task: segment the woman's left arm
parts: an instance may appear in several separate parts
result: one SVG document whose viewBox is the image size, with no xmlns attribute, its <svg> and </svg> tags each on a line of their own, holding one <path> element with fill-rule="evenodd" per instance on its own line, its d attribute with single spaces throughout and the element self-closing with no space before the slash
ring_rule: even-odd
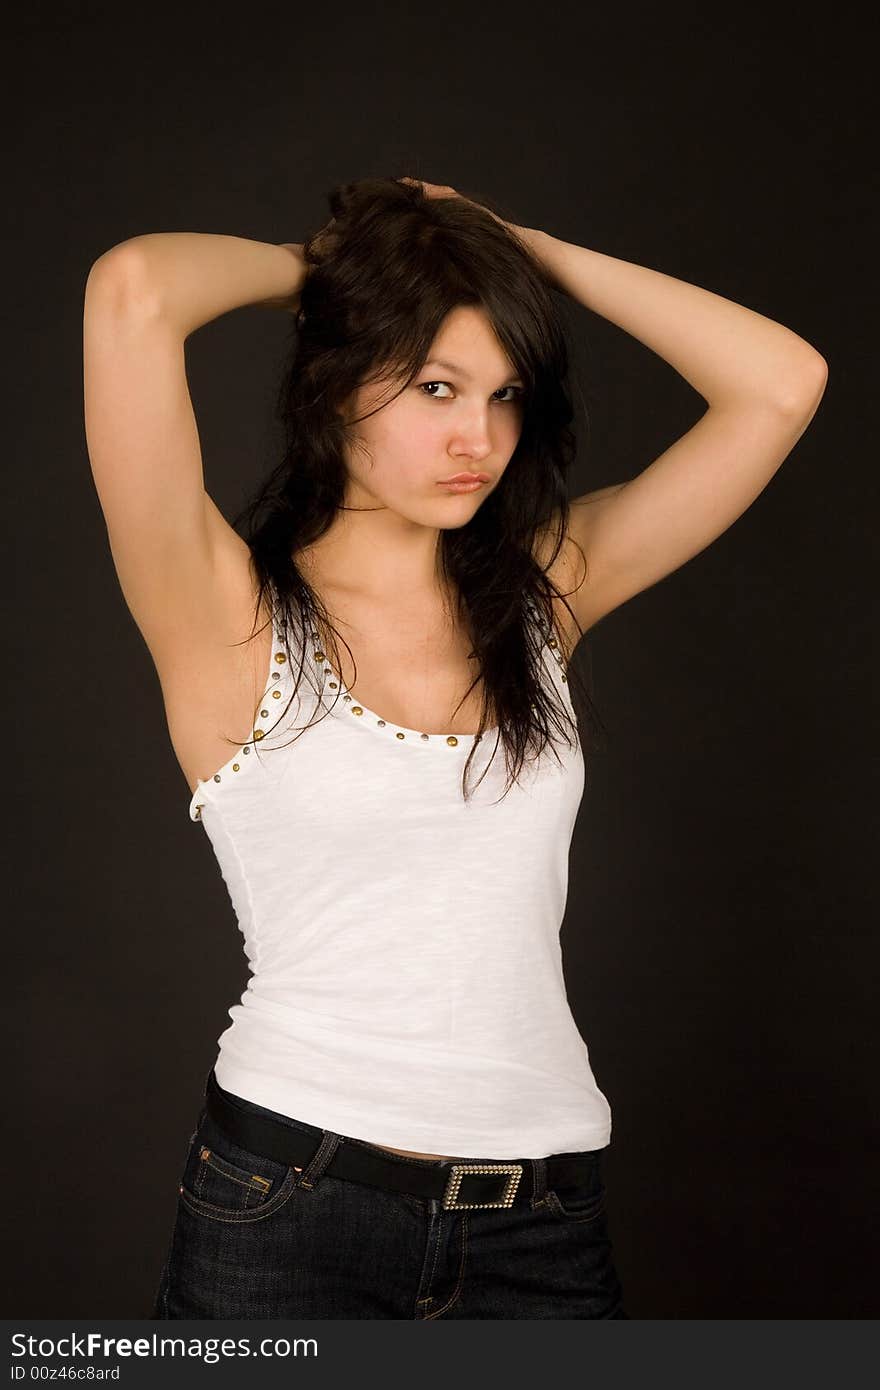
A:
<svg viewBox="0 0 880 1390">
<path fill-rule="evenodd" d="M 669 362 L 707 401 L 708 408 L 695 425 L 639 474 L 625 483 L 572 501 L 568 535 L 582 547 L 588 568 L 573 574 L 570 601 L 583 632 L 624 601 L 674 571 L 730 527 L 762 491 L 806 429 L 821 400 L 828 376 L 826 361 L 813 346 L 784 326 L 719 295 L 654 270 L 563 241 L 541 231 L 507 224 L 539 260 L 557 288 L 626 331 Z"/>
</svg>

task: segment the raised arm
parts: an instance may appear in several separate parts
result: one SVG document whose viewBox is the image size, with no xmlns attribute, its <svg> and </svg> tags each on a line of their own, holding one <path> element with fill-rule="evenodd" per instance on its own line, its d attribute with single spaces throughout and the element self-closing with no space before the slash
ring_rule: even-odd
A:
<svg viewBox="0 0 880 1390">
<path fill-rule="evenodd" d="M 109 536 L 111 552 L 125 600 L 162 675 L 179 668 L 195 642 L 239 642 L 244 634 L 232 631 L 230 615 L 246 613 L 251 589 L 248 549 L 205 492 L 200 442 L 186 378 L 184 344 L 187 336 L 203 324 L 239 306 L 260 302 L 295 307 L 306 271 L 295 244 L 279 246 L 228 236 L 181 232 L 142 235 L 112 248 L 93 264 L 85 288 L 83 328 L 84 408 L 88 456 Z"/>
<path fill-rule="evenodd" d="M 107 271 L 112 279 L 138 289 L 139 296 L 170 319 L 185 337 L 199 327 L 236 308 L 251 304 L 295 308 L 305 275 L 300 245 L 265 243 L 229 235 L 186 232 L 141 234 L 112 248 L 95 262 L 88 281 Z"/>
<path fill-rule="evenodd" d="M 565 589 L 583 632 L 621 603 L 680 567 L 726 530 L 756 499 L 803 434 L 820 403 L 827 379 L 827 364 L 815 348 L 787 327 L 709 291 L 660 272 L 560 240 L 538 230 L 514 228 L 538 257 L 559 289 L 640 340 L 674 367 L 705 399 L 709 407 L 695 425 L 634 478 L 573 500 L 568 535 L 584 553 L 587 567 L 570 543 L 564 550 Z"/>
</svg>

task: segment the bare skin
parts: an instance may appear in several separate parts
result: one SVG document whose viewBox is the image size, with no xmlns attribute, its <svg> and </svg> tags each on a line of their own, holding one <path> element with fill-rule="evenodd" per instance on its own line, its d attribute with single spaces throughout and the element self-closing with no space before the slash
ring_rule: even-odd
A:
<svg viewBox="0 0 880 1390">
<path fill-rule="evenodd" d="M 429 1154 L 421 1153 L 399 1149 L 395 1149 L 385 1145 L 378 1145 L 374 1144 L 374 1147 L 378 1147 L 399 1155 L 419 1158 L 434 1159 L 453 1158 L 457 1156 L 434 1154 Z"/>
</svg>

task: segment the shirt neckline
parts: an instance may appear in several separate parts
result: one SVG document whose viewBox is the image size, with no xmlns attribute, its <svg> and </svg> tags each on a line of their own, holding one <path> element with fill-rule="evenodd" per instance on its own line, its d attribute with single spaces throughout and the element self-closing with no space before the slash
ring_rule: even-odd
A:
<svg viewBox="0 0 880 1390">
<path fill-rule="evenodd" d="M 309 635 L 314 660 L 321 662 L 321 697 L 329 701 L 329 711 L 333 716 L 348 722 L 361 724 L 372 733 L 398 743 L 425 748 L 440 748 L 446 751 L 470 747 L 488 737 L 494 737 L 501 733 L 497 725 L 488 728 L 481 734 L 450 731 L 431 733 L 401 725 L 389 720 L 368 706 L 348 687 L 318 644 L 319 638 L 314 632 Z"/>
<path fill-rule="evenodd" d="M 387 719 L 367 706 L 347 686 L 326 660 L 323 669 L 328 685 L 335 681 L 338 688 L 331 695 L 330 712 L 336 717 L 361 724 L 372 732 L 392 739 L 396 742 L 427 748 L 433 746 L 452 750 L 464 746 L 469 747 L 487 737 L 495 737 L 499 732 L 498 725 L 488 728 L 481 734 L 452 732 L 429 733 L 400 725 Z"/>
<path fill-rule="evenodd" d="M 280 626 L 274 607 L 271 617 L 272 637 L 269 665 L 263 699 L 267 703 L 258 710 L 259 724 L 255 724 L 253 737 L 208 778 L 198 779 L 189 801 L 189 818 L 200 821 L 202 809 L 213 793 L 201 800 L 212 784 L 224 782 L 229 774 L 237 774 L 235 781 L 246 775 L 246 768 L 256 760 L 248 756 L 255 749 L 256 741 L 274 732 L 279 723 L 284 723 L 284 697 L 292 695 L 293 679 Z M 445 733 L 422 736 L 422 732 L 388 722 L 374 711 L 358 702 L 335 672 L 322 652 L 322 674 L 334 675 L 338 689 L 329 697 L 328 712 L 339 720 L 362 724 L 374 736 L 387 738 L 395 743 L 435 750 L 447 756 L 456 756 L 457 750 L 466 751 L 475 744 L 476 734 Z M 547 663 L 548 648 L 552 659 L 548 663 L 552 672 L 554 664 L 561 668 L 564 664 L 555 623 L 545 632 L 536 603 L 529 603 L 541 627 L 542 657 Z M 279 717 L 265 729 L 264 721 L 272 715 L 269 701 L 275 699 L 283 701 Z M 319 701 L 328 700 L 325 682 L 320 680 Z M 487 735 L 499 738 L 498 725 L 484 731 L 483 740 Z M 315 634 L 309 633 L 312 652 L 319 651 Z M 564 683 L 568 679 L 561 669 L 558 678 Z M 352 713 L 355 705 L 361 710 L 359 716 Z"/>
<path fill-rule="evenodd" d="M 345 683 L 339 673 L 335 671 L 321 645 L 319 635 L 313 631 L 308 634 L 313 658 L 317 663 L 320 657 L 320 699 L 328 701 L 328 712 L 339 720 L 360 724 L 373 735 L 388 738 L 396 743 L 428 749 L 440 749 L 448 755 L 450 750 L 467 750 L 476 744 L 500 737 L 500 728 L 496 724 L 484 730 L 482 735 L 449 731 L 431 734 L 390 721 L 363 703 Z M 549 640 L 542 627 L 542 658 L 546 658 L 547 645 L 558 648 L 558 642 Z M 537 606 L 529 603 L 533 610 L 537 620 Z M 561 665 L 561 657 L 557 657 L 557 663 Z M 555 634 L 555 626 L 550 636 Z"/>
</svg>

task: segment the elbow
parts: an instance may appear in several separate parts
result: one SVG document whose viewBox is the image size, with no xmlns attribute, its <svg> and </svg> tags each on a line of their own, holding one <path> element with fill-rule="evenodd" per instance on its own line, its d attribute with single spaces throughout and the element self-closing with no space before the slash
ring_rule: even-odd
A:
<svg viewBox="0 0 880 1390">
<path fill-rule="evenodd" d="M 86 285 L 86 303 L 100 303 L 122 309 L 142 308 L 153 312 L 157 306 L 155 288 L 150 284 L 143 252 L 134 241 L 127 241 L 114 246 L 97 258 L 90 269 Z"/>
<path fill-rule="evenodd" d="M 782 410 L 787 414 L 795 415 L 812 414 L 818 406 L 826 389 L 828 377 L 828 364 L 821 355 L 810 348 L 810 355 L 806 360 L 799 363 L 796 372 L 793 372 L 778 398 Z"/>
</svg>

